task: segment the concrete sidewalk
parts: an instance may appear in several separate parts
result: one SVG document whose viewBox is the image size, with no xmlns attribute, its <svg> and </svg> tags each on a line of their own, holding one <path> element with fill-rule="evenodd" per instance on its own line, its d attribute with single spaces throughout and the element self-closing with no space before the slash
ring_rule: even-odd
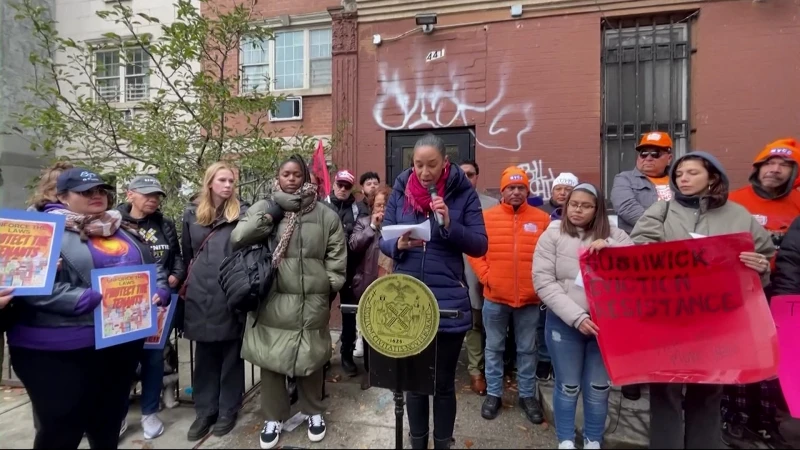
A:
<svg viewBox="0 0 800 450">
<path fill-rule="evenodd" d="M 326 388 L 328 395 L 326 417 L 328 427 L 326 439 L 313 445 L 308 439 L 305 422 L 293 431 L 282 434 L 280 445 L 284 448 L 394 448 L 395 422 L 393 395 L 387 390 L 375 388 L 364 391 L 360 390 L 360 377 L 348 378 L 340 372 L 338 353 L 334 353 L 333 367 Z M 512 386 L 506 391 L 506 406 L 500 416 L 492 422 L 480 418 L 480 409 L 483 399 L 469 391 L 469 378 L 465 364 L 466 358 L 463 352 L 457 373 L 457 389 L 458 409 L 454 436 L 456 440 L 454 448 L 555 448 L 556 444 L 553 431 L 548 424 L 536 426 L 527 421 L 517 406 L 516 393 Z M 264 421 L 260 413 L 260 398 L 256 389 L 246 400 L 236 427 L 227 437 L 219 438 L 211 436 L 198 443 L 191 443 L 186 440 L 186 433 L 195 416 L 192 406 L 188 403 L 171 410 L 163 410 L 159 415 L 166 425 L 166 431 L 161 437 L 148 441 L 144 440 L 139 422 L 139 404 L 134 399 L 128 417 L 129 428 L 120 442 L 120 448 L 140 449 L 243 448 L 259 448 L 259 434 Z M 31 448 L 34 435 L 30 402 L 23 388 L 5 388 L 0 391 L 0 447 L 12 449 Z M 185 362 L 181 360 L 181 373 L 189 373 L 184 368 Z M 408 429 L 407 418 L 404 423 L 405 436 Z M 333 332 L 334 343 L 338 340 L 338 333 Z M 89 448 L 85 439 L 80 448 Z M 249 367 L 246 377 L 250 381 Z M 405 446 L 410 446 L 406 437 Z"/>
</svg>

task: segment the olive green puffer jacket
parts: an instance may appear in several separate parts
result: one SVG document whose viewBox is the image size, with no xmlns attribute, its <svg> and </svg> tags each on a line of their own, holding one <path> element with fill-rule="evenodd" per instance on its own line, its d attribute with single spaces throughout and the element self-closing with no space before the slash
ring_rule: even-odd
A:
<svg viewBox="0 0 800 450">
<path fill-rule="evenodd" d="M 320 369 L 331 358 L 332 344 L 328 323 L 330 318 L 329 296 L 340 289 L 345 281 L 346 263 L 346 244 L 340 220 L 335 212 L 318 203 L 309 213 L 303 215 L 296 226 L 267 298 L 256 311 L 248 314 L 242 349 L 242 358 L 260 367 L 289 376 L 308 376 Z M 232 232 L 231 239 L 234 249 L 264 241 L 274 229 L 271 217 L 265 214 L 272 200 L 286 212 L 297 211 L 300 203 L 298 195 L 275 192 L 270 200 L 263 200 L 254 204 Z M 274 239 L 275 246 L 288 224 L 288 217 L 284 217 L 278 225 Z M 304 196 L 302 200 L 302 209 L 316 201 L 313 196 Z"/>
</svg>

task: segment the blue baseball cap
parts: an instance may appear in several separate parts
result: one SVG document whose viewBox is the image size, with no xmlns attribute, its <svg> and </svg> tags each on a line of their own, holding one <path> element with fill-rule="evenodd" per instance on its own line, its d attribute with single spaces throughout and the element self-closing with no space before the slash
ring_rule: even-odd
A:
<svg viewBox="0 0 800 450">
<path fill-rule="evenodd" d="M 103 181 L 101 177 L 93 171 L 83 168 L 73 168 L 65 171 L 60 174 L 57 180 L 57 192 L 61 193 L 69 191 L 78 193 L 87 191 L 98 186 L 103 187 L 109 190 L 114 190 L 112 186 Z"/>
</svg>

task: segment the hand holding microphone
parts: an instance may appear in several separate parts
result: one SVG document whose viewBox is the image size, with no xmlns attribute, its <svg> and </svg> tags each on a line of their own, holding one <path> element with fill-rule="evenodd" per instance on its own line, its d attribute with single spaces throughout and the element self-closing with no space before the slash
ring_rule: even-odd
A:
<svg viewBox="0 0 800 450">
<path fill-rule="evenodd" d="M 449 211 L 443 199 L 439 196 L 435 186 L 433 184 L 427 189 L 431 197 L 431 208 L 436 218 L 438 224 L 446 229 L 449 228 L 450 222 Z"/>
</svg>

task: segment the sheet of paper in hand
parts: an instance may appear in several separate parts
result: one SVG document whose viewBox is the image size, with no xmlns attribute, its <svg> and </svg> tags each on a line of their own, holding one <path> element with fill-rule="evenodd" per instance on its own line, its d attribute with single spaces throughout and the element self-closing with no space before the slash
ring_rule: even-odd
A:
<svg viewBox="0 0 800 450">
<path fill-rule="evenodd" d="M 387 240 L 399 238 L 405 233 L 410 232 L 410 237 L 413 239 L 420 239 L 427 242 L 431 240 L 431 225 L 429 219 L 419 224 L 407 225 L 409 224 L 393 225 L 385 226 L 381 228 L 381 234 L 382 238 Z"/>
<path fill-rule="evenodd" d="M 581 256 L 581 267 L 592 319 L 599 325 L 599 345 L 612 382 L 617 385 L 651 382 L 681 383 L 748 384 L 775 376 L 778 368 L 778 344 L 776 331 L 758 274 L 740 262 L 739 253 L 753 250 L 754 245 L 750 233 L 733 234 L 635 246 L 607 248 L 593 255 L 587 252 Z"/>
</svg>

